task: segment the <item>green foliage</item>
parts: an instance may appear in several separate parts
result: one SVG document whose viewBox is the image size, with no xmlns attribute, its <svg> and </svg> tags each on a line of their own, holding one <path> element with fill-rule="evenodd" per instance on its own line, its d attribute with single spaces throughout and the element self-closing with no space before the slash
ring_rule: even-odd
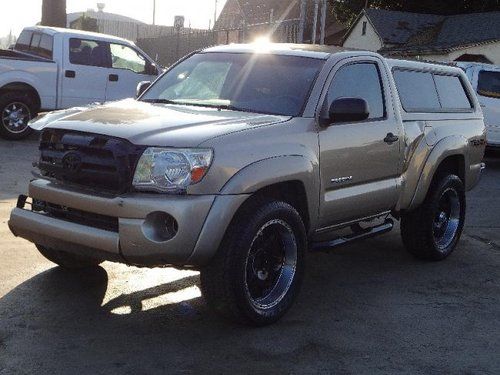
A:
<svg viewBox="0 0 500 375">
<path fill-rule="evenodd" d="M 342 24 L 349 25 L 355 20 L 357 16 L 366 5 L 371 8 L 376 8 L 421 13 L 448 15 L 477 12 L 500 11 L 500 0 L 401 0 L 329 0 L 333 13 Z"/>
</svg>

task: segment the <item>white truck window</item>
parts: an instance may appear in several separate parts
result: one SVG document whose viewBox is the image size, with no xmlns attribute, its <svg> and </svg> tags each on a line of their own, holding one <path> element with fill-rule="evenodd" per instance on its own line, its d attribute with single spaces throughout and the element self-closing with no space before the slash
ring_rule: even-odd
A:
<svg viewBox="0 0 500 375">
<path fill-rule="evenodd" d="M 70 44 L 70 51 L 69 58 L 71 64 L 104 67 L 110 67 L 109 45 L 104 42 L 74 38 L 71 38 L 69 42 Z"/>
<path fill-rule="evenodd" d="M 478 86 L 477 91 L 479 95 L 489 97 L 496 98 L 500 98 L 500 72 L 491 71 L 487 71 L 483 70 L 479 74 Z"/>
<path fill-rule="evenodd" d="M 112 63 L 112 68 L 123 69 L 127 69 L 132 71 L 136 73 L 140 73 L 142 74 L 146 72 L 146 66 L 147 64 L 146 59 L 133 49 L 127 46 L 119 44 L 110 44 L 111 55 Z"/>
<path fill-rule="evenodd" d="M 53 57 L 53 37 L 49 35 L 43 34 L 42 35 L 38 49 L 38 51 L 39 55 L 48 58 L 52 59 Z"/>
<path fill-rule="evenodd" d="M 29 51 L 29 46 L 30 48 L 31 41 L 33 34 L 33 32 L 29 31 L 22 31 L 16 43 L 15 48 L 16 50 L 21 51 Z"/>
<path fill-rule="evenodd" d="M 53 37 L 49 35 L 40 33 L 35 33 L 28 31 L 23 31 L 20 36 L 16 44 L 15 49 L 19 51 L 27 52 L 31 54 L 49 59 L 53 59 Z"/>
</svg>

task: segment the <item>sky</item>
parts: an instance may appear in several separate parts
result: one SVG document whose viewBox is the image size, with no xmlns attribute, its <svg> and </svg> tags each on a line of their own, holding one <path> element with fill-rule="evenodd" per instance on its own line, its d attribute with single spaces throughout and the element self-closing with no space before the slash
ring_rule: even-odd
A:
<svg viewBox="0 0 500 375">
<path fill-rule="evenodd" d="M 165 25 L 173 25 L 174 15 L 184 15 L 186 19 L 185 25 L 188 26 L 190 22 L 193 28 L 208 28 L 210 19 L 214 17 L 215 0 L 156 0 L 156 24 Z M 41 8 L 42 0 L 0 0 L 0 36 L 6 36 L 12 29 L 13 35 L 18 35 L 24 27 L 34 25 L 41 20 Z M 97 2 L 102 2 L 106 4 L 104 11 L 123 15 L 134 18 L 147 23 L 152 23 L 153 5 L 153 0 L 67 0 L 67 13 L 82 11 L 92 8 L 97 11 Z M 226 0 L 218 0 L 218 10 L 220 12 Z"/>
</svg>

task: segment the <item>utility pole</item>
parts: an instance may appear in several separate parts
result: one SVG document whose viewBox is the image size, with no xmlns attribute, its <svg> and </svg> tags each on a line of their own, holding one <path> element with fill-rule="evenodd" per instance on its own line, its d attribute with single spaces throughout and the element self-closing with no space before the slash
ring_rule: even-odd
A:
<svg viewBox="0 0 500 375">
<path fill-rule="evenodd" d="M 153 20 L 152 25 L 155 25 L 155 20 L 156 16 L 155 18 L 156 12 L 156 0 L 153 0 Z"/>
<path fill-rule="evenodd" d="M 327 10 L 328 5 L 327 4 L 327 0 L 322 0 L 321 19 L 321 31 L 320 44 L 323 45 L 325 44 L 326 24 Z"/>
<path fill-rule="evenodd" d="M 47 26 L 60 27 L 64 28 L 67 26 L 66 5 L 66 0 L 43 0 L 42 5 L 42 18 L 41 23 L 43 26 Z"/>
<path fill-rule="evenodd" d="M 307 0 L 301 0 L 300 7 L 300 18 L 299 29 L 298 42 L 303 44 L 304 40 L 305 28 L 306 16 L 306 12 Z"/>
<path fill-rule="evenodd" d="M 311 42 L 312 44 L 316 44 L 317 30 L 317 25 L 319 9 L 319 0 L 314 0 L 314 16 L 312 33 Z"/>
<path fill-rule="evenodd" d="M 213 28 L 215 28 L 216 23 L 217 19 L 218 9 L 218 0 L 215 0 L 214 7 L 214 19 Z"/>
</svg>

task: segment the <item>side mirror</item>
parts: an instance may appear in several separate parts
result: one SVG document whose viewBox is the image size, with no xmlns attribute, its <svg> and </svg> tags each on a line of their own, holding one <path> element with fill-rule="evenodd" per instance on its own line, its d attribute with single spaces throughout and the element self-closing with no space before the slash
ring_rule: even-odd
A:
<svg viewBox="0 0 500 375">
<path fill-rule="evenodd" d="M 145 72 L 148 75 L 154 76 L 158 76 L 159 75 L 159 71 L 155 64 L 148 62 L 147 61 Z"/>
<path fill-rule="evenodd" d="M 137 85 L 136 94 L 136 98 L 139 98 L 151 85 L 151 81 L 142 81 Z"/>
<path fill-rule="evenodd" d="M 352 122 L 363 121 L 369 118 L 369 106 L 366 100 L 361 98 L 349 97 L 344 98 L 340 98 L 335 100 L 330 106 L 328 116 L 330 124 L 336 123 L 347 122 Z"/>
</svg>

